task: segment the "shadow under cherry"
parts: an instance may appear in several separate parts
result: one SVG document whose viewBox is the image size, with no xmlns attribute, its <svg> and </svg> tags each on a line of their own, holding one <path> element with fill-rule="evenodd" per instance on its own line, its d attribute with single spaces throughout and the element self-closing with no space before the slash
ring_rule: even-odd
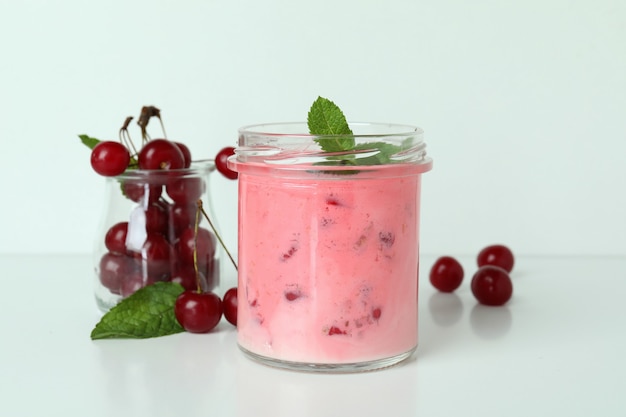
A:
<svg viewBox="0 0 626 417">
<path fill-rule="evenodd" d="M 456 293 L 448 293 L 436 292 L 431 295 L 428 301 L 428 309 L 434 323 L 438 326 L 445 327 L 449 327 L 457 323 L 463 315 L 464 307 L 461 299 Z"/>
<path fill-rule="evenodd" d="M 471 310 L 469 319 L 471 328 L 474 334 L 483 339 L 498 339 L 506 335 L 510 330 L 512 326 L 512 314 L 508 306 L 487 306 L 477 303 Z"/>
</svg>

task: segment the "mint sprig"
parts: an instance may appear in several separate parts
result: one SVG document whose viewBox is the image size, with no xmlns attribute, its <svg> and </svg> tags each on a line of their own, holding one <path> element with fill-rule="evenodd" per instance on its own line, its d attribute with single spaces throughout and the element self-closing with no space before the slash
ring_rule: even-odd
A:
<svg viewBox="0 0 626 417">
<path fill-rule="evenodd" d="M 158 282 L 140 289 L 123 300 L 106 313 L 92 331 L 91 340 L 114 338 L 132 338 L 139 339 L 163 336 L 179 333 L 185 331 L 175 317 L 174 308 L 176 298 L 185 290 L 180 284 L 169 282 Z"/>
<path fill-rule="evenodd" d="M 355 145 L 353 134 L 341 109 L 334 103 L 328 99 L 319 96 L 312 105 L 309 111 L 307 119 L 310 134 L 321 136 L 330 136 L 315 139 L 320 145 L 325 152 L 338 152 L 352 150 Z"/>
<path fill-rule="evenodd" d="M 314 139 L 320 146 L 323 151 L 331 153 L 336 152 L 364 151 L 369 150 L 375 152 L 374 155 L 358 158 L 353 154 L 329 157 L 327 161 L 318 164 L 323 165 L 380 165 L 393 163 L 392 156 L 402 150 L 401 146 L 383 142 L 369 142 L 357 144 L 352 131 L 342 110 L 332 101 L 320 96 L 315 100 L 310 109 L 307 118 L 309 133 L 318 137 Z M 349 173 L 349 171 L 337 171 L 337 173 Z"/>
</svg>

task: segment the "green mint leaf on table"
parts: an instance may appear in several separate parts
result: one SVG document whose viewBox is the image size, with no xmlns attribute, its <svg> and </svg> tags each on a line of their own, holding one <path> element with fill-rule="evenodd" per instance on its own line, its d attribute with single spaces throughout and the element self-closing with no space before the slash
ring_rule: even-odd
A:
<svg viewBox="0 0 626 417">
<path fill-rule="evenodd" d="M 88 148 L 93 150 L 93 149 L 97 144 L 101 142 L 99 139 L 94 138 L 87 136 L 89 135 L 81 134 L 83 135 L 79 135 L 79 137 L 82 143 L 88 147 Z"/>
<path fill-rule="evenodd" d="M 311 107 L 308 114 L 307 121 L 310 134 L 322 136 L 328 136 L 315 139 L 320 145 L 325 152 L 338 152 L 352 150 L 355 145 L 353 134 L 341 109 L 334 102 L 322 97 L 318 97 Z"/>
<path fill-rule="evenodd" d="M 184 290 L 180 284 L 168 282 L 159 282 L 142 288 L 123 300 L 106 313 L 92 331 L 91 340 L 114 338 L 134 338 L 139 339 L 163 336 L 183 332 L 184 330 L 175 317 L 174 308 L 176 299 Z"/>
</svg>

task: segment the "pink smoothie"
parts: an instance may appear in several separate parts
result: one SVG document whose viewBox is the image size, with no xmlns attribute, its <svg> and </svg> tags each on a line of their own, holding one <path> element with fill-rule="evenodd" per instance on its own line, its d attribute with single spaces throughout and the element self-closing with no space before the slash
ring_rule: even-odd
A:
<svg viewBox="0 0 626 417">
<path fill-rule="evenodd" d="M 255 354 L 278 360 L 319 364 L 337 364 L 370 361 L 393 357 L 413 350 L 417 344 L 418 244 L 420 175 L 416 175 L 414 167 L 396 168 L 392 177 L 363 172 L 350 175 L 310 173 L 304 172 L 293 178 L 283 178 L 264 173 L 239 171 L 239 286 L 238 341 L 241 347 Z"/>
</svg>

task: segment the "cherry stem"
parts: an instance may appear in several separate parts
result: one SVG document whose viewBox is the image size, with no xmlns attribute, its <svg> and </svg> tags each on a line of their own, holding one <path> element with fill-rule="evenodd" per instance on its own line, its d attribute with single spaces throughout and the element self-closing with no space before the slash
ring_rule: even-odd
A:
<svg viewBox="0 0 626 417">
<path fill-rule="evenodd" d="M 144 143 L 151 139 L 150 138 L 147 132 L 147 126 L 151 117 L 156 117 L 159 119 L 164 136 L 164 138 L 167 138 L 164 126 L 160 114 L 160 110 L 154 106 L 143 106 L 137 123 L 141 128 L 143 144 Z"/>
<path fill-rule="evenodd" d="M 164 124 L 161 118 L 160 113 L 155 116 L 159 119 L 160 124 L 163 134 L 164 138 L 167 139 L 167 135 L 165 129 Z"/>
<path fill-rule="evenodd" d="M 119 134 L 120 142 L 123 144 L 136 155 L 138 154 L 137 150 L 135 147 L 128 130 L 128 127 L 133 118 L 132 116 L 128 116 L 125 120 L 121 128 L 120 129 Z"/>
<path fill-rule="evenodd" d="M 194 234 L 194 239 L 193 262 L 196 279 L 197 289 L 197 293 L 202 293 L 202 289 L 201 285 L 197 259 L 198 234 L 201 207 L 199 205 L 196 211 L 195 215 Z"/>
<path fill-rule="evenodd" d="M 207 220 L 216 237 L 221 245 L 224 249 L 228 256 L 236 271 L 238 270 L 237 265 L 233 257 L 223 241 L 219 233 L 216 229 L 214 225 L 206 212 L 203 207 L 203 204 L 201 200 L 197 200 L 197 205 L 199 210 L 204 216 Z"/>
</svg>

